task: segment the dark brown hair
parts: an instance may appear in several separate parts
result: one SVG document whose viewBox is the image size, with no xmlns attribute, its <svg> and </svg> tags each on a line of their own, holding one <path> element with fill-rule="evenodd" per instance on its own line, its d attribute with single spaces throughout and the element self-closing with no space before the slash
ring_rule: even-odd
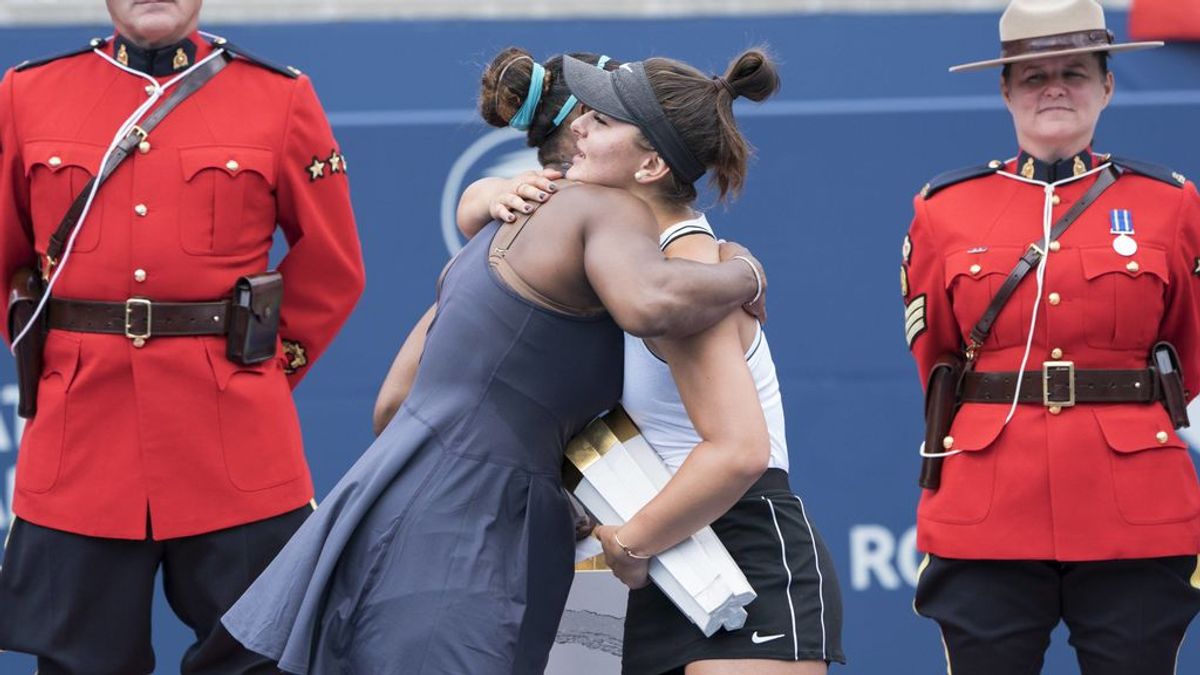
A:
<svg viewBox="0 0 1200 675">
<path fill-rule="evenodd" d="M 524 102 L 529 91 L 534 61 L 529 52 L 517 47 L 509 47 L 497 54 L 483 72 L 479 99 L 480 113 L 484 121 L 495 127 L 506 127 Z M 567 120 L 555 128 L 553 121 L 569 98 L 571 93 L 562 74 L 562 55 L 555 55 L 542 64 L 546 71 L 544 79 L 541 99 L 527 133 L 527 145 L 538 149 L 538 160 L 543 166 L 567 164 L 574 153 L 572 139 Z M 594 65 L 599 61 L 600 56 L 590 53 L 570 53 L 572 57 Z M 609 60 L 605 66 L 606 71 L 620 66 L 619 61 Z"/>
<path fill-rule="evenodd" d="M 781 86 L 775 65 L 763 47 L 755 47 L 744 52 L 733 60 L 721 78 L 708 76 L 686 63 L 666 58 L 649 58 L 644 63 L 646 72 L 656 96 L 669 121 L 698 160 L 709 169 L 710 181 L 717 188 L 721 202 L 741 193 L 752 148 L 738 129 L 732 108 L 734 97 L 742 97 L 758 102 L 772 96 Z M 673 174 L 665 190 L 665 198 L 674 203 L 691 203 L 697 196 L 694 184 L 683 182 Z"/>
</svg>

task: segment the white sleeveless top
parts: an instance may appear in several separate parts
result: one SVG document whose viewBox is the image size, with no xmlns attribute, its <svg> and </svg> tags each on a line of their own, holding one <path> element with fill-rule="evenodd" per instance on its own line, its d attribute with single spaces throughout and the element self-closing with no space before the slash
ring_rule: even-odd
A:
<svg viewBox="0 0 1200 675">
<path fill-rule="evenodd" d="M 691 423 L 667 364 L 650 351 L 642 339 L 625 334 L 624 381 L 621 403 L 646 439 L 673 472 L 677 470 L 695 446 L 702 440 Z M 769 467 L 788 470 L 784 415 L 776 371 L 764 331 L 759 327 L 752 343 L 746 353 L 746 360 L 755 384 L 766 421 L 771 444 Z M 664 250 L 673 241 L 683 236 L 702 233 L 713 237 L 712 230 L 703 214 L 697 218 L 681 222 L 665 230 L 660 236 L 660 247 Z"/>
</svg>

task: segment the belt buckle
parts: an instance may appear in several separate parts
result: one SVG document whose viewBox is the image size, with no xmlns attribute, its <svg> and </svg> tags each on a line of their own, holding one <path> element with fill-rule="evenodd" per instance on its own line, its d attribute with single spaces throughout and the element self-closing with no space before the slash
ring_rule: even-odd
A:
<svg viewBox="0 0 1200 675">
<path fill-rule="evenodd" d="M 124 333 L 125 337 L 133 340 L 136 346 L 140 346 L 144 344 L 147 339 L 151 337 L 152 302 L 148 299 L 142 298 L 130 298 L 125 301 L 125 310 Z M 136 306 L 144 306 L 145 310 L 145 327 L 144 332 L 134 332 L 132 325 L 132 315 Z"/>
<path fill-rule="evenodd" d="M 1047 361 L 1042 363 L 1042 379 L 1043 405 L 1047 407 L 1056 406 L 1062 408 L 1076 406 L 1076 390 L 1075 365 L 1073 361 Z M 1065 384 L 1066 390 L 1066 397 L 1062 397 L 1062 389 Z M 1065 378 L 1065 382 L 1061 381 Z"/>
</svg>

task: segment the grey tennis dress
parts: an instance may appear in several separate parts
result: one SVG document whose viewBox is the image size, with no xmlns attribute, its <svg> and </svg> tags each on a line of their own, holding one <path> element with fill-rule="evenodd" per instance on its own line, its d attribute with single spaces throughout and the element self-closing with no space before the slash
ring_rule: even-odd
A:
<svg viewBox="0 0 1200 675">
<path fill-rule="evenodd" d="M 438 308 L 411 393 L 388 427 L 353 466 L 262 575 L 222 620 L 234 637 L 251 649 L 275 659 L 287 673 L 471 675 L 543 673 L 573 576 L 574 527 L 559 479 L 564 447 L 594 416 L 615 404 L 621 392 L 622 333 L 606 314 L 585 319 L 536 306 L 510 289 L 487 263 L 497 226 L 494 222 L 468 243 L 452 263 L 439 288 Z"/>
</svg>

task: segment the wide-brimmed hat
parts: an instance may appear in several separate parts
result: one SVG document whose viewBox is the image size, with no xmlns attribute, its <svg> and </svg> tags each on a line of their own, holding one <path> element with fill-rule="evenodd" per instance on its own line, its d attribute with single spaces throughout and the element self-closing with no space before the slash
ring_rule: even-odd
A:
<svg viewBox="0 0 1200 675">
<path fill-rule="evenodd" d="M 613 71 L 598 68 L 566 55 L 563 60 L 563 73 L 569 90 L 586 106 L 611 117 L 637 126 L 675 174 L 686 184 L 692 184 L 706 172 L 706 166 L 699 161 L 667 117 L 656 97 L 642 62 L 625 63 Z"/>
<path fill-rule="evenodd" d="M 958 65 L 949 68 L 950 72 L 972 71 L 1012 63 L 1066 55 L 1097 52 L 1111 53 L 1161 47 L 1164 43 L 1159 41 L 1147 42 L 1115 43 L 1113 33 L 1107 29 L 1103 8 L 1096 0 L 1013 0 L 1000 19 L 1001 58 Z"/>
</svg>

